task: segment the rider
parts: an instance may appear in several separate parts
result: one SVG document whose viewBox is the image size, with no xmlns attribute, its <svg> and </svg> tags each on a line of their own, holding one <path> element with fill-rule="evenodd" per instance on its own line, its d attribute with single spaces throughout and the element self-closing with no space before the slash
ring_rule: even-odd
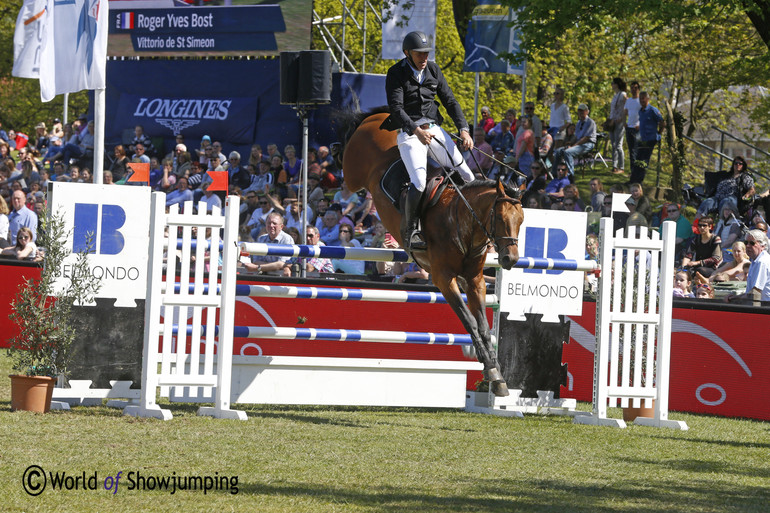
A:
<svg viewBox="0 0 770 513">
<path fill-rule="evenodd" d="M 387 70 L 386 91 L 390 115 L 382 127 L 390 130 L 399 129 L 397 140 L 399 151 L 411 181 L 402 210 L 401 230 L 405 248 L 415 250 L 426 249 L 426 245 L 417 227 L 418 220 L 417 209 L 422 194 L 426 186 L 427 160 L 429 148 L 432 156 L 441 166 L 457 169 L 465 181 L 472 181 L 474 176 L 447 132 L 439 126 L 443 120 L 438 111 L 437 95 L 460 132 L 463 148 L 468 150 L 473 148 L 473 143 L 465 117 L 438 65 L 427 60 L 432 49 L 425 33 L 415 31 L 407 34 L 401 46 L 406 57 Z"/>
</svg>

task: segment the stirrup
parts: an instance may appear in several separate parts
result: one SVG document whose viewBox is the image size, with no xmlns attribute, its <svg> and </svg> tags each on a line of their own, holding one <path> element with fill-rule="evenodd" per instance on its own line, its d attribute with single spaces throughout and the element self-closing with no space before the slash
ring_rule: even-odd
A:
<svg viewBox="0 0 770 513">
<path fill-rule="evenodd" d="M 427 244 L 424 239 L 420 230 L 415 229 L 411 231 L 411 232 L 406 239 L 407 248 L 405 249 L 412 250 L 427 250 Z"/>
</svg>

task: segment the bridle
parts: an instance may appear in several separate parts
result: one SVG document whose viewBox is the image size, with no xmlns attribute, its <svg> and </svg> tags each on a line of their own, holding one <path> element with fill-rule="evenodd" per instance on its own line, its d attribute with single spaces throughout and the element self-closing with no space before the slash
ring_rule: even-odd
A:
<svg viewBox="0 0 770 513">
<path fill-rule="evenodd" d="M 495 237 L 495 225 L 497 218 L 496 211 L 498 202 L 508 202 L 514 205 L 521 204 L 521 200 L 507 196 L 501 197 L 497 195 L 490 211 L 490 228 L 491 236 L 484 226 L 482 225 L 488 240 L 492 242 L 495 250 L 500 255 L 501 251 L 512 245 L 518 247 L 518 237 L 505 236 Z M 499 244 L 497 240 L 505 242 L 504 245 Z"/>
<path fill-rule="evenodd" d="M 518 238 L 506 236 L 504 237 L 495 237 L 496 210 L 499 202 L 508 202 L 514 204 L 521 204 L 520 200 L 516 198 L 512 198 L 506 195 L 501 197 L 495 193 L 495 199 L 490 210 L 490 230 L 488 231 L 486 227 L 486 223 L 482 223 L 475 211 L 463 194 L 458 185 L 452 177 L 451 171 L 445 169 L 447 177 L 459 196 L 465 204 L 476 222 L 482 229 L 487 239 L 487 243 L 491 241 L 495 250 L 499 255 L 501 250 L 513 245 L 518 247 Z M 445 146 L 438 140 L 435 141 L 446 151 L 450 161 L 453 161 L 451 154 Z M 498 240 L 507 241 L 502 247 L 498 244 Z M 428 147 L 428 151 L 432 153 L 432 149 Z"/>
</svg>

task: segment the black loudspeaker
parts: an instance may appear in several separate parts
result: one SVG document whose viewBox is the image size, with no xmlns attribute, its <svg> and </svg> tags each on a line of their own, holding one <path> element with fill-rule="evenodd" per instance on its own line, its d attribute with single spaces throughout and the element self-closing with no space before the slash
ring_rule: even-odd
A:
<svg viewBox="0 0 770 513">
<path fill-rule="evenodd" d="M 280 103 L 293 105 L 297 103 L 298 95 L 298 90 L 300 71 L 300 52 L 280 52 Z"/>
<path fill-rule="evenodd" d="M 312 50 L 300 52 L 299 61 L 299 79 L 297 99 L 297 103 L 302 104 L 322 104 L 331 102 L 331 53 L 327 50 Z"/>
</svg>

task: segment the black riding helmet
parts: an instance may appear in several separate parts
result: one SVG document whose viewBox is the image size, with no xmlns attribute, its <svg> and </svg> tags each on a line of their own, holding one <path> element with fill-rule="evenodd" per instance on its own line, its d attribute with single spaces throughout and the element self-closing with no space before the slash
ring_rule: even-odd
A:
<svg viewBox="0 0 770 513">
<path fill-rule="evenodd" d="M 404 39 L 402 45 L 402 51 L 408 51 L 429 52 L 433 50 L 433 49 L 429 43 L 428 37 L 424 32 L 414 31 L 407 34 Z"/>
</svg>

